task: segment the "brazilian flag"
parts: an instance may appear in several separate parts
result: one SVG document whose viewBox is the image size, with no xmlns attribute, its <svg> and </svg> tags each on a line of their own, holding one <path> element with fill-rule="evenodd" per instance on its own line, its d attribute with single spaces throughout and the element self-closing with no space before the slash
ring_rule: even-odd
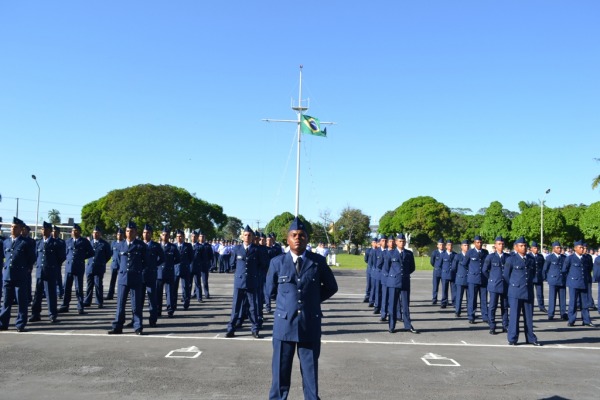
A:
<svg viewBox="0 0 600 400">
<path fill-rule="evenodd" d="M 325 128 L 321 131 L 320 123 L 319 119 L 306 115 L 302 115 L 301 128 L 301 132 L 304 134 L 308 134 L 317 136 L 326 137 L 327 133 Z"/>
</svg>

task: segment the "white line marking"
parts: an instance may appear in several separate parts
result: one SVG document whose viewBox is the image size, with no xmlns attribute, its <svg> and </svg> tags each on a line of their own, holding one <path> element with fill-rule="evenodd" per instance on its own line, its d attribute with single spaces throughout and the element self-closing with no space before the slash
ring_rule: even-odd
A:
<svg viewBox="0 0 600 400">
<path fill-rule="evenodd" d="M 192 346 L 188 348 L 183 348 L 170 351 L 165 357 L 166 358 L 198 358 L 201 354 L 202 353 L 196 346 Z"/>
<path fill-rule="evenodd" d="M 429 353 L 421 358 L 428 366 L 443 366 L 447 367 L 460 366 L 460 364 L 454 360 L 450 358 L 443 357 L 439 355 L 433 353 Z"/>
</svg>

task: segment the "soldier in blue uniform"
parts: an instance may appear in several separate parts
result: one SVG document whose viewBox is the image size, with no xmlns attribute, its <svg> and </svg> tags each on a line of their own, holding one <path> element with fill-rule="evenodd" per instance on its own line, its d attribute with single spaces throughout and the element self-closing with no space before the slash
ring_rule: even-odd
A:
<svg viewBox="0 0 600 400">
<path fill-rule="evenodd" d="M 64 291 L 62 271 L 62 264 L 57 271 L 56 285 L 57 283 L 57 292 L 58 298 L 62 299 L 64 296 Z M 64 240 L 60 236 L 60 229 L 57 225 L 53 225 L 52 232 L 52 236 L 63 250 L 63 251 L 66 256 L 66 244 Z"/>
<path fill-rule="evenodd" d="M 455 316 L 460 318 L 462 311 L 463 297 L 466 295 L 467 306 L 469 304 L 468 285 L 468 270 L 464 263 L 470 245 L 469 240 L 463 240 L 461 243 L 461 252 L 456 255 L 454 259 L 454 266 L 453 268 L 456 272 L 455 282 L 456 290 L 454 298 Z"/>
<path fill-rule="evenodd" d="M 389 294 L 387 283 L 388 276 L 385 270 L 385 266 L 388 260 L 390 253 L 394 248 L 395 244 L 394 235 L 389 235 L 386 241 L 386 247 L 383 251 L 383 264 L 381 272 L 380 270 L 381 292 L 381 306 L 380 321 L 383 322 L 387 321 L 388 312 Z"/>
<path fill-rule="evenodd" d="M 142 274 L 143 287 L 142 292 L 142 305 L 145 303 L 146 295 L 148 299 L 149 323 L 149 327 L 156 327 L 158 316 L 157 284 L 158 266 L 164 263 L 165 256 L 161 245 L 152 240 L 153 229 L 151 225 L 145 224 L 143 229 L 142 236 L 144 243 L 147 247 L 145 265 Z"/>
<path fill-rule="evenodd" d="M 3 282 L 3 291 L 2 308 L 0 312 L 0 330 L 7 330 L 10 323 L 10 319 L 12 306 L 15 302 L 18 304 L 18 311 L 15 324 L 17 332 L 24 332 L 27 323 L 28 309 L 28 300 L 30 296 L 27 293 L 31 279 L 30 267 L 35 263 L 35 248 L 30 246 L 29 242 L 21 235 L 24 225 L 23 221 L 15 217 L 11 225 L 11 237 L 4 240 L 3 245 L 4 256 L 5 260 L 2 272 Z"/>
<path fill-rule="evenodd" d="M 180 257 L 180 262 L 175 264 L 175 291 L 178 292 L 180 284 L 181 284 L 182 301 L 184 310 L 189 308 L 191 297 L 190 267 L 193 256 L 193 248 L 191 244 L 185 242 L 185 235 L 183 231 L 178 229 L 176 232 L 176 244 Z M 175 299 L 173 305 L 175 310 L 177 307 L 177 299 Z"/>
<path fill-rule="evenodd" d="M 593 278 L 592 274 L 593 270 L 593 261 L 592 255 L 588 253 L 588 248 L 586 243 L 584 241 L 583 248 L 583 253 L 582 257 L 586 265 L 586 269 L 588 276 L 587 282 L 588 288 L 588 302 L 587 306 L 590 312 L 596 309 L 595 303 L 593 298 L 592 285 Z"/>
<path fill-rule="evenodd" d="M 77 299 L 77 306 L 79 315 L 84 314 L 83 278 L 85 271 L 85 260 L 95 255 L 94 251 L 88 239 L 81 236 L 81 228 L 78 224 L 74 224 L 72 230 L 71 237 L 66 242 L 66 254 L 65 281 L 64 285 L 65 293 L 62 304 L 59 309 L 58 313 L 68 312 L 71 300 L 73 283 L 75 283 L 75 291 Z"/>
<path fill-rule="evenodd" d="M 199 293 L 203 291 L 205 299 L 210 299 L 209 280 L 209 276 L 212 265 L 212 261 L 214 257 L 211 245 L 206 241 L 206 237 L 200 229 L 199 232 L 198 242 L 201 248 L 200 267 L 200 271 L 202 287 L 196 286 Z"/>
<path fill-rule="evenodd" d="M 483 269 L 483 264 L 488 254 L 487 250 L 482 248 L 482 240 L 478 234 L 473 241 L 474 247 L 468 251 L 463 261 L 465 267 L 468 271 L 468 299 L 467 306 L 469 324 L 475 324 L 475 311 L 477 307 L 477 298 L 479 294 L 481 315 L 483 322 L 488 323 L 487 288 L 487 282 L 488 278 Z"/>
<path fill-rule="evenodd" d="M 35 293 L 32 306 L 32 315 L 29 319 L 29 322 L 36 322 L 41 320 L 42 297 L 44 293 L 47 301 L 49 319 L 51 323 L 55 323 L 59 322 L 57 318 L 57 299 L 56 282 L 60 275 L 60 269 L 66 257 L 65 249 L 57 240 L 52 237 L 52 225 L 44 221 L 42 227 L 42 238 L 37 242 L 36 249 L 37 258 L 36 267 L 36 284 Z"/>
<path fill-rule="evenodd" d="M 444 240 L 440 238 L 437 243 L 437 247 L 432 253 L 430 259 L 430 263 L 433 268 L 432 281 L 432 305 L 436 305 L 438 302 L 438 294 L 439 288 L 441 281 L 442 270 L 441 266 L 442 262 L 441 256 L 444 248 Z"/>
<path fill-rule="evenodd" d="M 243 244 L 237 245 L 232 249 L 230 265 L 233 269 L 235 265 L 233 296 L 231 317 L 227 329 L 226 337 L 230 338 L 235 336 L 235 332 L 238 322 L 241 318 L 244 310 L 244 300 L 248 305 L 248 314 L 252 327 L 252 336 L 256 338 L 260 338 L 259 331 L 259 271 L 263 264 L 268 262 L 264 257 L 266 253 L 261 252 L 254 243 L 254 231 L 247 225 L 242 234 Z"/>
<path fill-rule="evenodd" d="M 549 288 L 549 295 L 548 320 L 553 320 L 555 313 L 557 296 L 559 301 L 559 313 L 561 320 L 566 320 L 568 319 L 566 311 L 566 291 L 565 284 L 566 282 L 565 275 L 562 271 L 563 264 L 566 257 L 562 252 L 562 248 L 560 242 L 556 241 L 552 243 L 553 252 L 546 257 L 543 269 L 543 277 L 548 282 Z"/>
<path fill-rule="evenodd" d="M 530 245 L 530 251 L 529 255 L 534 258 L 535 264 L 535 274 L 533 280 L 534 285 L 536 294 L 536 298 L 538 307 L 541 312 L 547 313 L 547 309 L 545 308 L 543 288 L 543 269 L 545 260 L 543 256 L 539 252 L 539 246 L 536 241 L 532 241 Z"/>
<path fill-rule="evenodd" d="M 386 235 L 379 235 L 379 246 L 374 252 L 375 259 L 374 260 L 374 269 L 375 267 L 374 276 L 374 309 L 373 314 L 380 314 L 383 299 L 382 274 L 384 263 L 384 259 L 386 248 L 387 243 L 387 239 Z"/>
<path fill-rule="evenodd" d="M 574 326 L 577 316 L 577 303 L 581 304 L 581 312 L 584 326 L 594 327 L 595 326 L 591 321 L 588 306 L 588 281 L 589 277 L 588 266 L 584 259 L 583 241 L 579 240 L 574 243 L 574 253 L 567 257 L 564 261 L 562 267 L 562 271 L 566 276 L 566 285 L 569 290 L 568 326 Z"/>
<path fill-rule="evenodd" d="M 599 303 L 600 301 L 600 255 L 599 256 L 598 254 L 594 260 L 592 269 L 593 269 L 592 277 L 593 281 L 598 283 L 598 293 L 597 298 Z M 600 307 L 598 307 L 598 310 L 600 314 Z"/>
<path fill-rule="evenodd" d="M 191 233 L 192 257 L 190 265 L 190 277 L 189 281 L 190 289 L 190 296 L 193 297 L 195 296 L 198 302 L 203 302 L 201 284 L 201 267 L 203 247 L 198 241 L 198 238 L 201 232 L 199 229 L 195 229 Z M 195 287 L 193 292 L 192 287 Z"/>
<path fill-rule="evenodd" d="M 118 253 L 118 249 L 121 243 L 124 239 L 124 232 L 122 228 L 118 228 L 116 232 L 116 240 L 111 242 L 112 257 L 111 268 L 111 274 L 108 291 L 107 295 L 104 300 L 113 300 L 115 292 L 116 284 L 118 276 L 118 263 L 117 261 L 119 257 Z"/>
<path fill-rule="evenodd" d="M 504 268 L 508 254 L 504 252 L 504 240 L 502 236 L 498 236 L 495 240 L 495 251 L 487 256 L 484 262 L 483 269 L 488 277 L 488 284 L 487 286 L 489 294 L 488 313 L 490 334 L 496 335 L 496 310 L 500 302 L 502 325 L 502 332 L 507 332 L 508 326 L 508 301 L 507 296 L 508 286 L 503 276 Z"/>
<path fill-rule="evenodd" d="M 441 257 L 441 273 L 442 285 L 441 308 L 444 309 L 448 306 L 448 297 L 449 287 L 451 292 L 450 301 L 452 307 L 456 293 L 455 278 L 456 274 L 454 259 L 458 255 L 452 250 L 453 244 L 452 240 L 447 240 L 445 246 L 445 251 L 442 252 Z"/>
<path fill-rule="evenodd" d="M 175 284 L 175 265 L 180 263 L 180 256 L 176 246 L 169 241 L 170 232 L 168 228 L 164 227 L 161 233 L 161 245 L 164 256 L 163 262 L 158 265 L 157 274 L 157 316 L 160 317 L 162 313 L 163 297 L 163 293 L 165 293 L 166 301 L 166 308 L 168 317 L 172 318 L 174 314 L 177 296 L 177 290 Z"/>
<path fill-rule="evenodd" d="M 364 260 L 366 264 L 366 285 L 365 296 L 363 300 L 364 303 L 369 303 L 371 295 L 372 288 L 371 271 L 370 257 L 372 252 L 377 248 L 377 240 L 374 236 L 371 240 L 371 247 L 365 250 Z"/>
<path fill-rule="evenodd" d="M 396 248 L 391 250 L 386 258 L 383 275 L 387 277 L 386 285 L 389 293 L 388 297 L 389 317 L 389 332 L 394 334 L 399 305 L 401 304 L 404 329 L 409 332 L 417 334 L 419 332 L 412 326 L 409 307 L 410 301 L 410 276 L 415 270 L 415 263 L 413 253 L 409 250 L 405 248 L 406 240 L 404 234 L 399 233 L 396 238 Z"/>
<path fill-rule="evenodd" d="M 335 294 L 338 288 L 335 278 L 324 257 L 306 250 L 308 242 L 308 235 L 302 221 L 297 216 L 289 227 L 287 242 L 290 248 L 290 252 L 278 256 L 271 260 L 267 278 L 267 289 L 271 294 L 277 293 L 273 330 L 272 384 L 269 396 L 271 400 L 287 399 L 291 384 L 291 375 L 294 353 L 298 353 L 302 375 L 304 399 L 318 400 L 318 360 L 320 355 L 322 314 L 320 304 Z"/>
<path fill-rule="evenodd" d="M 117 308 L 115 318 L 112 324 L 112 329 L 108 331 L 108 334 L 122 334 L 126 316 L 125 311 L 127 300 L 131 292 L 131 309 L 133 316 L 133 327 L 137 335 L 143 335 L 143 323 L 142 319 L 143 305 L 143 280 L 142 275 L 145 267 L 147 256 L 147 247 L 141 240 L 137 238 L 137 226 L 133 221 L 129 221 L 126 227 L 125 235 L 126 240 L 121 243 L 119 247 L 119 256 L 118 260 L 119 270 L 117 298 Z"/>
<path fill-rule="evenodd" d="M 110 244 L 102 238 L 102 232 L 100 226 L 94 226 L 92 234 L 92 247 L 94 251 L 94 255 L 88 259 L 86 267 L 87 287 L 87 292 L 84 301 L 84 307 L 90 307 L 92 300 L 94 289 L 96 293 L 96 303 L 99 308 L 103 308 L 103 280 L 106 269 L 106 265 L 112 256 L 112 252 Z"/>
<path fill-rule="evenodd" d="M 515 242 L 515 253 L 506 260 L 503 275 L 504 279 L 508 284 L 508 291 L 507 295 L 510 309 L 509 324 L 507 336 L 509 346 L 517 344 L 519 333 L 519 323 L 521 315 L 523 313 L 524 330 L 526 342 L 535 346 L 541 346 L 533 330 L 533 306 L 534 302 L 533 285 L 533 279 L 535 272 L 535 268 L 534 261 L 531 257 L 527 257 L 527 241 L 521 236 Z"/>
<path fill-rule="evenodd" d="M 281 246 L 276 246 L 274 233 L 269 233 L 267 236 L 266 243 L 267 253 L 269 261 L 282 253 Z M 272 313 L 271 302 L 272 298 L 274 301 L 274 297 L 268 291 L 265 283 L 264 293 L 265 303 L 265 313 Z"/>
</svg>

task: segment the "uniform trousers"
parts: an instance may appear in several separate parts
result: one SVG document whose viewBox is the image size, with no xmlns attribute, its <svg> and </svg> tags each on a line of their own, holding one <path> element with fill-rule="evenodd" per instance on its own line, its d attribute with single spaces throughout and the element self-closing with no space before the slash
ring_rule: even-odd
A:
<svg viewBox="0 0 600 400">
<path fill-rule="evenodd" d="M 238 321 L 241 321 L 244 310 L 244 301 L 246 301 L 248 306 L 248 316 L 252 326 L 252 332 L 258 332 L 259 328 L 258 313 L 258 300 L 259 296 L 256 290 L 238 289 L 234 288 L 231 317 L 227 329 L 228 332 L 235 332 Z"/>
<path fill-rule="evenodd" d="M 382 280 L 381 278 L 381 308 L 380 310 L 381 314 L 381 318 L 386 318 L 388 314 L 388 311 L 391 311 L 391 309 L 388 309 L 389 297 L 389 291 L 385 280 L 388 278 L 384 276 Z"/>
<path fill-rule="evenodd" d="M 32 316 L 40 316 L 42 307 L 42 299 L 45 292 L 48 309 L 48 315 L 51 320 L 57 318 L 57 294 L 55 289 L 56 287 L 56 278 L 47 279 L 37 278 L 35 292 L 33 299 L 32 310 Z"/>
<path fill-rule="evenodd" d="M 174 284 L 172 278 L 171 280 L 157 279 L 157 291 L 156 295 L 157 301 L 157 316 L 161 316 L 163 307 L 163 292 L 166 299 L 166 309 L 167 313 L 172 315 L 174 313 L 175 309 L 173 305 L 177 298 L 177 291 Z"/>
<path fill-rule="evenodd" d="M 112 324 L 113 329 L 121 330 L 125 322 L 126 314 L 126 305 L 129 294 L 131 293 L 131 308 L 133 319 L 133 326 L 134 330 L 142 329 L 143 325 L 142 322 L 143 314 L 142 316 L 143 304 L 143 288 L 141 284 L 133 286 L 127 285 L 119 285 L 118 289 L 117 304 L 115 319 Z"/>
<path fill-rule="evenodd" d="M 86 274 L 87 282 L 87 288 L 86 295 L 84 299 L 84 303 L 87 307 L 91 304 L 94 291 L 95 291 L 96 303 L 98 305 L 103 305 L 103 280 L 104 274 Z"/>
<path fill-rule="evenodd" d="M 467 297 L 466 298 L 467 306 L 469 303 L 468 285 L 455 284 L 456 288 L 456 291 L 454 299 L 455 312 L 460 316 L 462 310 L 463 298 Z"/>
<path fill-rule="evenodd" d="M 376 287 L 377 283 L 376 274 L 376 270 L 372 268 L 370 278 L 371 286 L 371 290 L 369 299 L 369 303 L 370 305 L 374 305 L 375 304 L 376 294 Z"/>
<path fill-rule="evenodd" d="M 365 298 L 366 300 L 370 299 L 371 291 L 372 289 L 371 284 L 372 284 L 370 276 L 371 274 L 371 270 L 369 266 L 367 266 L 366 271 L 366 281 Z"/>
<path fill-rule="evenodd" d="M 196 297 L 197 301 L 202 301 L 202 293 L 201 276 L 200 271 L 195 271 L 190 273 L 190 290 L 192 284 L 195 286 L 193 292 L 190 292 L 191 296 Z"/>
<path fill-rule="evenodd" d="M 453 303 L 456 295 L 456 288 L 454 282 L 454 281 L 449 280 L 445 279 L 442 279 L 442 288 L 441 305 L 443 306 L 447 306 L 448 302 L 448 291 L 450 287 L 451 295 L 451 303 Z"/>
<path fill-rule="evenodd" d="M 305 342 L 284 341 L 273 338 L 272 379 L 272 384 L 269 396 L 269 400 L 284 400 L 288 398 L 291 382 L 292 365 L 295 352 L 297 352 L 300 363 L 304 399 L 315 400 L 319 399 L 318 394 L 318 361 L 320 354 L 321 343 L 320 340 Z"/>
<path fill-rule="evenodd" d="M 589 308 L 593 309 L 595 306 L 595 304 L 593 296 L 592 286 L 592 282 L 591 279 L 588 283 L 588 308 Z"/>
<path fill-rule="evenodd" d="M 149 282 L 143 284 L 143 288 L 141 292 L 142 298 L 141 305 L 142 303 L 142 309 L 144 304 L 147 296 L 148 300 L 149 323 L 156 323 L 158 318 L 157 293 L 157 280 Z"/>
<path fill-rule="evenodd" d="M 11 281 L 3 281 L 3 295 L 2 308 L 0 312 L 0 328 L 7 329 L 10 323 L 10 319 L 12 306 L 15 302 L 18 306 L 18 311 L 15 325 L 17 328 L 24 329 L 27 323 L 28 315 L 28 300 L 31 295 L 27 293 L 29 286 L 26 281 L 17 282 Z"/>
<path fill-rule="evenodd" d="M 57 272 L 57 275 L 55 283 L 56 283 L 56 287 L 58 296 L 62 298 L 64 295 L 64 290 L 62 272 L 60 267 Z"/>
<path fill-rule="evenodd" d="M 477 296 L 479 293 L 481 317 L 484 322 L 488 322 L 487 287 L 478 284 L 468 283 L 468 289 L 469 291 L 467 304 L 468 318 L 472 322 L 475 318 L 475 311 L 477 307 Z"/>
<path fill-rule="evenodd" d="M 184 310 L 187 310 L 189 307 L 191 295 L 191 284 L 189 275 L 187 276 L 176 276 L 174 284 L 176 294 L 179 290 L 180 282 L 181 284 L 181 293 Z M 175 300 L 173 305 L 175 310 L 177 307 L 177 296 Z"/>
<path fill-rule="evenodd" d="M 389 329 L 393 331 L 395 328 L 399 312 L 398 307 L 402 306 L 401 317 L 402 317 L 405 329 L 411 329 L 412 325 L 411 321 L 409 308 L 410 298 L 410 286 L 408 289 L 394 288 L 388 288 L 389 296 Z"/>
<path fill-rule="evenodd" d="M 524 331 L 527 343 L 533 343 L 537 342 L 537 338 L 533 331 L 533 301 L 524 300 L 512 297 L 508 297 L 508 302 L 510 309 L 509 323 L 507 336 L 508 342 L 517 343 L 519 334 L 519 323 L 522 312 L 523 315 Z"/>
<path fill-rule="evenodd" d="M 111 274 L 108 291 L 106 296 L 109 300 L 114 298 L 117 279 L 119 270 L 115 268 L 116 269 L 111 269 Z"/>
<path fill-rule="evenodd" d="M 566 290 L 565 286 L 561 286 L 549 285 L 549 298 L 548 317 L 553 318 L 555 314 L 556 303 L 556 299 L 558 296 L 560 316 L 566 315 Z"/>
<path fill-rule="evenodd" d="M 589 311 L 588 307 L 584 306 L 588 304 L 588 296 L 587 289 L 581 289 L 569 287 L 569 297 L 568 318 L 568 322 L 571 324 L 575 323 L 577 316 L 577 304 L 578 302 L 582 305 L 581 310 L 582 318 L 584 324 L 590 324 L 591 322 Z"/>
<path fill-rule="evenodd" d="M 490 297 L 488 305 L 488 310 L 489 326 L 492 331 L 496 328 L 496 312 L 499 304 L 500 304 L 502 324 L 503 329 L 508 329 L 508 300 L 506 295 L 501 293 L 489 292 Z"/>
<path fill-rule="evenodd" d="M 77 300 L 77 307 L 79 311 L 84 309 L 83 282 L 83 273 L 79 274 L 67 273 L 66 272 L 64 285 L 65 291 L 62 306 L 60 307 L 68 309 L 71 301 L 72 294 L 73 282 L 75 285 L 75 292 Z"/>
<path fill-rule="evenodd" d="M 432 301 L 437 302 L 438 300 L 438 294 L 439 288 L 441 281 L 441 269 L 438 273 L 438 270 L 434 269 L 432 279 Z"/>
<path fill-rule="evenodd" d="M 382 299 L 382 283 L 380 278 L 383 274 L 379 271 L 377 271 L 375 275 L 374 284 L 374 306 L 376 310 L 376 311 L 380 311 Z"/>
<path fill-rule="evenodd" d="M 543 282 L 541 283 L 534 283 L 535 291 L 536 295 L 537 305 L 540 311 L 545 308 L 544 296 L 543 289 Z"/>
</svg>

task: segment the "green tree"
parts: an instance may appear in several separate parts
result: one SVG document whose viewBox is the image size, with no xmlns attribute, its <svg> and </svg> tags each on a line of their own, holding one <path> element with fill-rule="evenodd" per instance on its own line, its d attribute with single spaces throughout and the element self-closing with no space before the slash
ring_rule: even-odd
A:
<svg viewBox="0 0 600 400">
<path fill-rule="evenodd" d="M 48 211 L 48 222 L 54 225 L 60 224 L 61 222 L 60 211 L 59 211 L 56 209 L 52 209 Z"/>
<path fill-rule="evenodd" d="M 388 235 L 395 233 L 393 220 L 395 215 L 395 211 L 391 210 L 389 211 L 388 211 L 380 218 L 378 231 L 381 233 Z"/>
<path fill-rule="evenodd" d="M 348 241 L 348 243 L 358 246 L 364 244 L 366 241 L 370 232 L 370 217 L 362 213 L 362 211 L 348 206 L 342 210 L 340 217 L 336 222 L 334 226 L 334 231 L 337 243 L 338 242 Z"/>
<path fill-rule="evenodd" d="M 228 216 L 226 222 L 221 229 L 217 232 L 217 236 L 223 238 L 227 240 L 231 240 L 236 239 L 239 237 L 241 231 L 244 227 L 242 221 L 236 217 L 232 217 Z"/>
<path fill-rule="evenodd" d="M 510 239 L 513 240 L 523 235 L 528 241 L 535 240 L 539 242 L 540 238 L 541 208 L 538 206 L 523 209 L 522 213 L 516 217 L 512 222 L 512 229 Z M 544 241 L 546 244 L 554 240 L 561 240 L 564 234 L 566 224 L 564 218 L 559 210 L 544 207 Z"/>
<path fill-rule="evenodd" d="M 311 222 L 312 227 L 313 231 L 310 238 L 310 242 L 316 244 L 322 241 L 325 245 L 330 243 L 329 227 L 325 225 L 325 223 L 319 221 L 317 222 Z"/>
<path fill-rule="evenodd" d="M 274 217 L 264 228 L 264 232 L 272 232 L 276 235 L 276 240 L 282 243 L 287 244 L 286 240 L 289 227 L 291 223 L 295 218 L 293 214 L 289 212 L 283 212 L 283 213 Z M 312 225 L 301 215 L 298 217 L 304 222 L 307 232 L 309 235 L 309 241 L 313 241 L 311 237 L 313 230 Z"/>
<path fill-rule="evenodd" d="M 216 230 L 224 225 L 228 219 L 220 206 L 209 203 L 192 195 L 185 189 L 167 185 L 160 185 L 143 184 L 127 188 L 114 190 L 103 197 L 87 204 L 82 209 L 82 228 L 85 234 L 89 234 L 93 226 L 97 224 L 107 232 L 113 232 L 118 227 L 123 227 L 131 219 L 140 227 L 147 223 L 151 224 L 157 232 L 163 225 L 174 229 L 179 228 L 202 229 L 207 237 L 214 237 Z"/>
<path fill-rule="evenodd" d="M 580 228 L 580 221 L 582 216 L 585 212 L 588 206 L 582 204 L 578 205 L 570 204 L 562 207 L 558 209 L 564 217 L 565 221 L 565 229 L 563 237 L 560 240 L 565 243 L 572 243 L 577 240 L 583 237 L 583 234 Z"/>
<path fill-rule="evenodd" d="M 590 205 L 586 210 L 581 217 L 580 222 L 580 227 L 585 239 L 588 241 L 588 245 L 593 246 L 597 246 L 600 242 L 600 202 L 595 202 Z"/>
<path fill-rule="evenodd" d="M 497 201 L 493 201 L 485 212 L 483 223 L 481 226 L 481 234 L 485 243 L 492 243 L 496 237 L 500 235 L 505 238 L 509 238 L 511 227 L 511 221 L 505 214 L 502 204 Z"/>
<path fill-rule="evenodd" d="M 599 175 L 595 177 L 592 182 L 592 189 L 596 189 L 599 185 L 600 187 L 600 175 Z M 600 158 L 596 158 L 593 160 L 600 161 Z"/>
</svg>

